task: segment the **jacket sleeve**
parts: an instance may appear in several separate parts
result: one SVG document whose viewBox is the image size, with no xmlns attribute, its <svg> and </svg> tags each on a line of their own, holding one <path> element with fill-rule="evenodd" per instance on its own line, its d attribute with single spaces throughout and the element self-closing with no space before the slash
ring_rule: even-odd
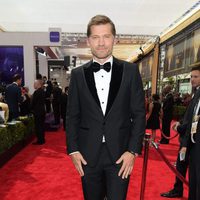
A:
<svg viewBox="0 0 200 200">
<path fill-rule="evenodd" d="M 66 118 L 66 134 L 67 152 L 68 154 L 72 153 L 76 151 L 79 151 L 78 144 L 78 134 L 80 119 L 80 106 L 78 90 L 76 77 L 74 76 L 76 75 L 74 70 L 72 70 L 69 88 L 68 95 L 67 109 Z"/>
<path fill-rule="evenodd" d="M 131 133 L 129 143 L 129 148 L 128 150 L 133 152 L 136 153 L 141 154 L 143 138 L 144 138 L 146 121 L 145 118 L 145 99 L 144 95 L 143 86 L 140 74 L 138 68 L 139 67 L 135 65 L 131 67 L 134 67 L 135 69 L 133 75 L 131 86 L 131 98 L 130 102 L 131 114 L 132 125 L 131 129 Z"/>
</svg>

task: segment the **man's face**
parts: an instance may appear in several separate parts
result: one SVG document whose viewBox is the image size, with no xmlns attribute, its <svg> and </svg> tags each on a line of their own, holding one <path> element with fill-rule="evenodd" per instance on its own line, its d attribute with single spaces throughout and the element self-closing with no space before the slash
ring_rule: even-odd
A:
<svg viewBox="0 0 200 200">
<path fill-rule="evenodd" d="M 17 82 L 17 83 L 20 87 L 22 83 L 22 79 L 18 79 Z"/>
<path fill-rule="evenodd" d="M 91 49 L 92 54 L 97 61 L 102 61 L 102 62 L 108 58 L 112 55 L 113 47 L 113 46 L 115 43 L 115 38 L 112 33 L 111 30 L 111 25 L 109 24 L 103 24 L 99 25 L 93 25 L 91 28 L 91 34 L 88 39 L 87 42 L 88 45 Z"/>
<path fill-rule="evenodd" d="M 200 85 L 200 71 L 199 70 L 195 70 L 191 72 L 191 84 L 193 88 L 199 87 Z"/>
<path fill-rule="evenodd" d="M 34 83 L 34 89 L 36 90 L 38 87 L 36 80 Z"/>
</svg>

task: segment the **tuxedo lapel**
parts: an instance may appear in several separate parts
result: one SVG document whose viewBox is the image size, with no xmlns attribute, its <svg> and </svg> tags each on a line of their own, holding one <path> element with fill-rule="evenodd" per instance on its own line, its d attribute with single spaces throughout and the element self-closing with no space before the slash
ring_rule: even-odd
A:
<svg viewBox="0 0 200 200">
<path fill-rule="evenodd" d="M 84 72 L 86 81 L 89 89 L 92 95 L 99 107 L 100 107 L 100 103 L 97 92 L 95 84 L 94 75 L 94 74 L 91 67 L 90 66 L 92 62 L 88 63 L 87 67 L 84 68 Z"/>
<path fill-rule="evenodd" d="M 193 117 L 194 113 L 195 106 L 197 105 L 198 101 L 198 100 L 200 97 L 200 90 L 197 90 L 195 94 L 190 102 L 189 106 L 188 107 L 184 116 L 184 121 L 187 121 L 185 122 L 191 124 L 192 122 Z"/>
<path fill-rule="evenodd" d="M 123 71 L 123 63 L 121 63 L 115 58 L 113 58 L 113 61 L 112 72 L 110 86 L 108 98 L 106 112 L 105 116 L 106 114 L 107 116 L 107 114 L 111 108 L 116 97 L 118 93 L 121 83 Z"/>
</svg>

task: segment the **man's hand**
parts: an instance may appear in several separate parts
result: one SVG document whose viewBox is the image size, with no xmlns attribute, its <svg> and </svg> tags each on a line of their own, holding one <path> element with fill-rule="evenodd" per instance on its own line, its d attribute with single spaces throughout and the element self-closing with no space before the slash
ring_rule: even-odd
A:
<svg viewBox="0 0 200 200">
<path fill-rule="evenodd" d="M 186 153 L 187 149 L 187 147 L 182 147 L 179 152 L 180 153 Z"/>
<path fill-rule="evenodd" d="M 179 122 L 175 122 L 172 126 L 172 129 L 175 131 L 177 131 L 177 127 L 181 124 Z"/>
<path fill-rule="evenodd" d="M 116 162 L 116 164 L 120 164 L 122 161 L 122 165 L 118 174 L 118 176 L 122 176 L 122 179 L 127 178 L 128 178 L 128 175 L 130 175 L 132 171 L 134 165 L 135 157 L 133 154 L 127 151 L 128 152 L 126 152 L 123 154 L 122 155 Z"/>
<path fill-rule="evenodd" d="M 82 167 L 82 163 L 83 165 L 87 165 L 87 163 L 83 157 L 80 152 L 76 152 L 76 153 L 70 155 L 71 158 L 73 163 L 75 166 L 80 175 L 80 176 L 84 176 L 84 172 Z"/>
</svg>

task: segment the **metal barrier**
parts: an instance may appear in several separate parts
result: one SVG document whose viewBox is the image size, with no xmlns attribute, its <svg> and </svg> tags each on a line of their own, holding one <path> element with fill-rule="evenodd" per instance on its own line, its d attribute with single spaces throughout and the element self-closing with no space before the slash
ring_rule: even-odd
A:
<svg viewBox="0 0 200 200">
<path fill-rule="evenodd" d="M 176 170 L 176 169 L 169 161 L 163 153 L 159 148 L 157 144 L 154 142 L 152 142 L 153 146 L 157 151 L 162 158 L 168 166 L 175 174 L 186 186 L 189 186 L 189 184 L 187 180 L 181 175 L 179 171 Z"/>
<path fill-rule="evenodd" d="M 146 181 L 147 165 L 148 161 L 149 147 L 149 142 L 151 135 L 148 133 L 146 133 L 144 139 L 145 144 L 144 145 L 144 156 L 143 163 L 142 176 L 141 189 L 140 196 L 140 200 L 143 200 L 144 199 L 145 189 Z"/>
<path fill-rule="evenodd" d="M 144 157 L 143 161 L 142 178 L 140 194 L 140 200 L 144 200 L 145 190 L 146 181 L 147 167 L 148 162 L 149 146 L 151 135 L 148 133 L 145 134 L 144 143 Z M 175 174 L 188 188 L 189 184 L 188 181 L 183 177 L 169 161 L 163 153 L 159 148 L 159 147 L 155 142 L 151 141 L 152 146 L 154 147 L 164 161 L 167 165 Z"/>
</svg>

